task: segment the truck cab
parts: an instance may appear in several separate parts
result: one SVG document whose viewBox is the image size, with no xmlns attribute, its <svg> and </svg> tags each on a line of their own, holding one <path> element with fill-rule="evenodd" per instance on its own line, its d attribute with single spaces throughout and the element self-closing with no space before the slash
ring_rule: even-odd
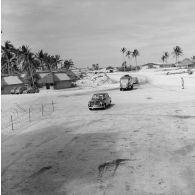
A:
<svg viewBox="0 0 195 195">
<path fill-rule="evenodd" d="M 125 75 L 121 77 L 120 80 L 120 91 L 124 90 L 133 89 L 133 86 L 134 82 L 133 77 L 132 77 L 129 75 Z"/>
</svg>

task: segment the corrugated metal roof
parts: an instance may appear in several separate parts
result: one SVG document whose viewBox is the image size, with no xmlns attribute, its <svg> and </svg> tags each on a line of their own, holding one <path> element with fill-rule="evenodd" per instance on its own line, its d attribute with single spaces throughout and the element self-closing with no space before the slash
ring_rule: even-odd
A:
<svg viewBox="0 0 195 195">
<path fill-rule="evenodd" d="M 55 77 L 54 76 L 54 81 L 58 81 L 71 80 L 71 78 L 65 73 L 54 73 Z"/>
<path fill-rule="evenodd" d="M 39 73 L 40 78 L 38 82 L 41 83 L 53 83 L 59 81 L 72 80 L 66 73 L 60 72 L 48 72 L 50 73 L 46 72 L 48 73 Z"/>
<path fill-rule="evenodd" d="M 9 76 L 7 77 L 2 77 L 2 83 L 5 85 L 10 85 L 19 84 L 23 84 L 22 80 L 17 76 Z"/>
</svg>

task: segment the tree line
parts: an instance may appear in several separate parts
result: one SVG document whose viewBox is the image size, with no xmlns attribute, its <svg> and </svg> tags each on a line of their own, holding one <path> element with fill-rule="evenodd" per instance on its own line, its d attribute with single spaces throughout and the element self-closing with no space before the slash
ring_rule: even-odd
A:
<svg viewBox="0 0 195 195">
<path fill-rule="evenodd" d="M 139 53 L 138 49 L 134 49 L 133 51 L 127 50 L 124 46 L 122 49 L 121 47 L 121 51 L 123 56 L 123 61 L 122 66 L 124 71 L 125 71 L 127 67 L 127 63 L 125 59 L 125 57 L 127 57 L 129 62 L 129 66 L 131 70 L 132 68 L 131 61 L 131 57 L 135 59 L 135 66 L 137 71 L 138 67 L 137 62 L 137 57 L 140 56 L 140 51 Z"/>
<path fill-rule="evenodd" d="M 25 73 L 31 76 L 32 78 L 34 73 L 35 74 L 37 70 L 46 71 L 50 71 L 62 69 L 68 69 L 75 64 L 73 62 L 71 59 L 62 60 L 60 56 L 61 55 L 51 55 L 46 52 L 43 52 L 43 50 L 38 51 L 37 53 L 33 53 L 29 47 L 29 46 L 22 45 L 21 47 L 17 48 L 9 41 L 6 41 L 1 47 L 1 73 L 11 75 Z"/>
<path fill-rule="evenodd" d="M 183 55 L 183 51 L 180 46 L 176 46 L 175 48 L 174 46 L 172 53 L 171 51 L 171 56 L 172 54 L 174 58 L 175 57 L 176 62 L 175 62 L 177 66 L 179 59 L 179 57 Z M 169 52 L 164 52 L 162 56 L 161 55 L 161 59 L 164 65 L 165 62 L 167 64 L 168 63 L 168 59 L 170 56 Z"/>
</svg>

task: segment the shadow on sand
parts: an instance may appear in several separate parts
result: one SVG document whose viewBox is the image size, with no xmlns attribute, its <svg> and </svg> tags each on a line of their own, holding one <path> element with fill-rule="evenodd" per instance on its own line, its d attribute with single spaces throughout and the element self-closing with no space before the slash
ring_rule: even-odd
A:
<svg viewBox="0 0 195 195">
<path fill-rule="evenodd" d="M 71 182 L 83 181 L 80 183 L 97 183 L 98 173 L 98 166 L 107 161 L 111 161 L 120 158 L 120 154 L 116 149 L 116 145 L 118 134 L 116 133 L 87 133 L 77 134 L 75 129 L 70 130 L 69 132 L 65 132 L 63 126 L 52 126 L 41 130 L 29 133 L 30 134 L 21 135 L 20 139 L 24 145 L 21 150 L 16 151 L 16 156 L 12 156 L 12 159 L 4 159 L 9 161 L 15 158 L 17 159 L 12 166 L 8 167 L 5 173 L 2 177 L 2 190 L 3 194 L 66 194 L 66 189 Z M 109 173 L 105 173 L 105 177 L 112 177 Z M 86 128 L 90 128 L 90 126 L 86 126 Z M 20 155 L 20 159 L 16 157 Z M 28 144 L 30 141 L 31 145 Z M 24 146 L 28 145 L 28 147 Z"/>
</svg>

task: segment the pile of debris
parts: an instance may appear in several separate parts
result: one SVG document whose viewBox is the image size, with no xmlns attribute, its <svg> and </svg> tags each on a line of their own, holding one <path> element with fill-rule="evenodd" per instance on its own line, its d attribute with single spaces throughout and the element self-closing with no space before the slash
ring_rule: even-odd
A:
<svg viewBox="0 0 195 195">
<path fill-rule="evenodd" d="M 95 72 L 97 73 L 92 72 L 91 73 L 87 73 L 86 76 L 76 82 L 76 85 L 82 87 L 94 87 L 104 85 L 117 83 L 117 81 L 113 80 L 109 77 L 108 77 L 106 73 L 100 72 L 102 73 Z"/>
</svg>

